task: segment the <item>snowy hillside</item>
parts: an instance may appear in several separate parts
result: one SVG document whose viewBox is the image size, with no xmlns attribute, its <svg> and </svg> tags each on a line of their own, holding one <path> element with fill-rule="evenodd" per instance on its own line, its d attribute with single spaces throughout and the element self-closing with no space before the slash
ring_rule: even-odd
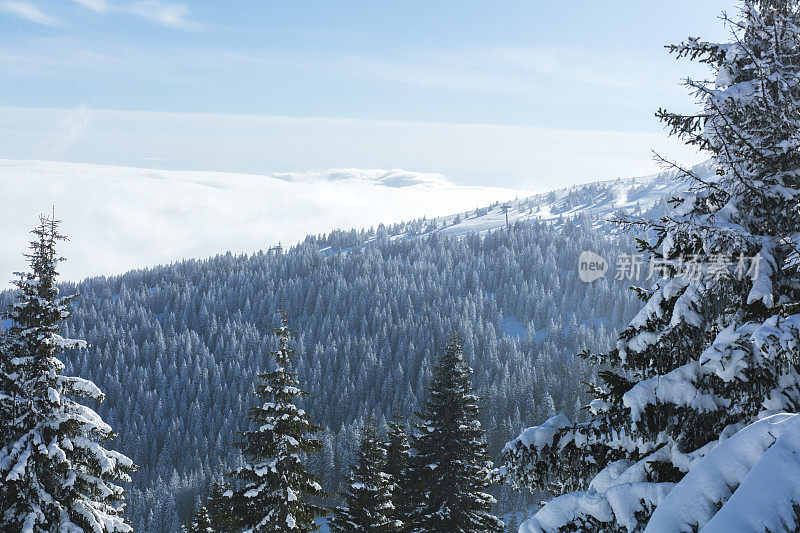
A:
<svg viewBox="0 0 800 533">
<path fill-rule="evenodd" d="M 488 207 L 426 220 L 419 220 L 390 229 L 392 238 L 401 238 L 434 232 L 454 236 L 461 236 L 473 233 L 482 233 L 516 223 L 533 220 L 552 221 L 588 214 L 597 219 L 599 227 L 616 212 L 636 213 L 650 210 L 662 201 L 686 191 L 691 184 L 674 170 L 648 176 L 595 182 L 538 194 L 508 202 L 498 202 Z M 711 175 L 709 163 L 703 163 L 692 168 L 698 176 L 707 177 Z"/>
<path fill-rule="evenodd" d="M 74 280 L 93 275 L 107 275 L 187 258 L 201 258 L 228 251 L 236 253 L 263 250 L 278 243 L 293 244 L 310 235 L 342 228 L 359 228 L 410 221 L 389 227 L 394 239 L 433 232 L 459 236 L 503 227 L 507 221 L 502 202 L 508 202 L 508 221 L 551 220 L 587 212 L 605 218 L 616 210 L 647 209 L 661 199 L 687 187 L 673 172 L 644 177 L 597 182 L 531 196 L 525 191 L 492 187 L 458 186 L 441 175 L 397 170 L 342 169 L 317 172 L 258 175 L 213 172 L 169 171 L 112 166 L 35 161 L 0 160 L 0 188 L 3 192 L 3 208 L 0 212 L 0 271 L 7 278 L 22 266 L 18 251 L 25 247 L 28 231 L 39 213 L 49 212 L 54 207 L 72 240 L 64 245 L 64 278 Z M 414 220 L 424 216 L 440 218 Z"/>
</svg>

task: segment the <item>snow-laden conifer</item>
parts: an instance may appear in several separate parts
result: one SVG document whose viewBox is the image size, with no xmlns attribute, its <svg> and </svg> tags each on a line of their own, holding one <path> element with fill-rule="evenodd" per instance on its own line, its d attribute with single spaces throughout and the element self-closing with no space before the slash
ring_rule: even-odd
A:
<svg viewBox="0 0 800 533">
<path fill-rule="evenodd" d="M 398 530 L 391 516 L 393 505 L 391 495 L 391 476 L 384 472 L 386 463 L 386 449 L 376 421 L 371 417 L 366 420 L 362 429 L 348 481 L 348 485 L 343 493 L 344 504 L 334 509 L 330 525 L 331 531 L 337 533 L 391 533 Z"/>
<path fill-rule="evenodd" d="M 410 481 L 408 473 L 409 460 L 411 451 L 407 435 L 407 428 L 398 412 L 396 412 L 388 424 L 388 431 L 386 437 L 386 461 L 383 471 L 388 474 L 391 485 L 391 495 L 392 507 L 388 513 L 398 531 L 402 531 L 414 501 L 414 495 L 410 486 Z"/>
<path fill-rule="evenodd" d="M 495 499 L 487 492 L 491 465 L 486 449 L 484 432 L 478 420 L 478 398 L 474 393 L 470 382 L 472 371 L 463 356 L 460 339 L 453 334 L 444 353 L 434 368 L 428 398 L 421 413 L 411 440 L 412 452 L 409 462 L 410 487 L 416 498 L 406 520 L 405 531 L 438 533 L 444 531 L 470 533 L 502 531 L 503 523 L 491 513 Z"/>
<path fill-rule="evenodd" d="M 576 425 L 560 415 L 525 431 L 505 448 L 505 472 L 514 485 L 555 490 L 559 495 L 523 526 L 522 531 L 581 529 L 612 531 L 640 531 L 654 511 L 693 467 L 726 439 L 750 423 L 780 411 L 796 411 L 800 405 L 798 355 L 800 348 L 800 277 L 798 273 L 800 222 L 800 4 L 797 0 L 743 0 L 740 21 L 727 19 L 734 41 L 718 45 L 694 39 L 670 48 L 675 54 L 708 64 L 712 71 L 711 79 L 686 81 L 703 106 L 697 114 L 686 116 L 659 111 L 660 118 L 684 141 L 711 154 L 715 175 L 711 180 L 681 169 L 692 185 L 690 193 L 673 201 L 660 220 L 622 220 L 640 233 L 640 245 L 656 272 L 650 286 L 639 291 L 645 305 L 609 353 L 596 358 L 610 368 L 593 388 L 596 398 L 589 406 L 590 421 Z M 710 491 L 707 498 L 693 503 L 706 508 L 690 526 L 701 529 L 730 496 L 730 491 Z M 797 493 L 790 485 L 783 496 L 797 503 Z"/>
<path fill-rule="evenodd" d="M 200 506 L 193 514 L 189 526 L 185 529 L 190 533 L 216 533 L 216 530 L 212 526 L 212 521 L 207 506 Z"/>
<path fill-rule="evenodd" d="M 12 434 L 12 411 L 10 408 L 9 398 L 11 397 L 14 384 L 9 377 L 7 371 L 10 367 L 10 341 L 8 333 L 0 320 L 0 449 L 4 448 L 9 442 Z"/>
<path fill-rule="evenodd" d="M 292 356 L 296 353 L 290 346 L 292 332 L 287 325 L 287 313 L 284 309 L 281 313 L 281 326 L 274 330 L 280 346 L 273 354 L 277 365 L 273 371 L 261 374 L 256 393 L 261 403 L 251 409 L 250 418 L 253 428 L 243 434 L 243 440 L 238 443 L 247 464 L 231 473 L 237 488 L 226 493 L 232 499 L 233 513 L 245 531 L 299 533 L 318 530 L 315 518 L 325 515 L 325 509 L 310 501 L 310 497 L 321 497 L 325 495 L 316 476 L 308 472 L 302 461 L 305 454 L 321 451 L 322 443 L 311 435 L 322 429 L 311 423 L 308 415 L 294 403 L 296 398 L 308 396 L 300 387 L 296 373 L 291 370 Z"/>
<path fill-rule="evenodd" d="M 131 532 L 121 515 L 124 489 L 117 483 L 131 481 L 128 474 L 133 468 L 132 461 L 123 455 L 105 448 L 101 443 L 113 436 L 112 430 L 94 410 L 76 401 L 83 398 L 102 402 L 104 395 L 90 380 L 62 375 L 64 367 L 58 356 L 66 349 L 87 348 L 85 341 L 62 338 L 59 334 L 61 323 L 70 316 L 70 305 L 75 296 L 60 297 L 56 282 L 58 257 L 56 251 L 56 243 L 64 238 L 58 232 L 59 221 L 42 217 L 40 225 L 32 232 L 34 236 L 28 256 L 31 272 L 22 274 L 16 282 L 18 297 L 3 316 L 10 321 L 0 365 L 0 414 L 5 430 L 0 456 L 0 530 L 11 532 Z"/>
<path fill-rule="evenodd" d="M 222 481 L 217 479 L 213 481 L 211 491 L 207 498 L 207 502 L 205 506 L 207 510 L 212 529 L 216 533 L 231 533 L 236 531 L 236 520 L 233 511 L 232 500 L 224 495 L 229 490 L 226 484 Z"/>
</svg>

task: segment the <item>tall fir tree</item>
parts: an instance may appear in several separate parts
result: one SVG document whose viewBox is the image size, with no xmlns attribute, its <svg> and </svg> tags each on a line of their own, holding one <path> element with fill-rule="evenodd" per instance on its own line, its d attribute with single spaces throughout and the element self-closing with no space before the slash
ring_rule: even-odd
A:
<svg viewBox="0 0 800 533">
<path fill-rule="evenodd" d="M 0 320 L 0 449 L 4 448 L 10 441 L 13 432 L 12 419 L 12 410 L 9 403 L 14 393 L 15 383 L 10 380 L 10 341 L 8 333 Z"/>
<path fill-rule="evenodd" d="M 478 398 L 474 393 L 470 382 L 472 371 L 463 356 L 461 341 L 456 335 L 452 335 L 445 351 L 433 370 L 432 381 L 428 388 L 429 395 L 411 438 L 412 453 L 410 457 L 408 474 L 411 488 L 416 496 L 416 501 L 407 518 L 405 529 L 409 531 L 436 533 L 446 531 L 462 533 L 501 532 L 504 524 L 491 512 L 495 499 L 487 491 L 491 466 L 486 449 L 484 432 L 478 420 Z"/>
<path fill-rule="evenodd" d="M 212 482 L 211 491 L 207 499 L 206 507 L 208 512 L 213 531 L 216 533 L 233 533 L 236 529 L 236 520 L 233 511 L 232 503 L 230 498 L 224 497 L 229 487 L 221 480 L 217 479 Z"/>
<path fill-rule="evenodd" d="M 346 489 L 343 493 L 344 504 L 334 509 L 330 525 L 331 531 L 337 533 L 357 533 L 361 532 L 391 533 L 397 530 L 391 516 L 393 506 L 391 496 L 391 477 L 384 471 L 386 463 L 386 449 L 376 421 L 373 417 L 369 417 L 363 425 Z"/>
<path fill-rule="evenodd" d="M 0 372 L 0 417 L 8 428 L 0 454 L 0 530 L 10 532 L 81 531 L 104 532 L 132 531 L 122 518 L 124 489 L 117 483 L 130 482 L 129 472 L 133 469 L 133 462 L 123 455 L 103 447 L 101 442 L 113 437 L 112 430 L 95 411 L 76 400 L 83 398 L 101 402 L 105 396 L 90 380 L 62 375 L 64 366 L 59 357 L 65 349 L 87 348 L 85 341 L 65 339 L 59 335 L 60 325 L 70 314 L 71 303 L 75 296 L 60 297 L 56 283 L 58 258 L 56 244 L 65 238 L 58 233 L 59 221 L 42 217 L 27 255 L 31 269 L 17 280 L 18 298 L 3 316 L 10 321 Z"/>
<path fill-rule="evenodd" d="M 722 441 L 754 421 L 780 411 L 797 411 L 800 406 L 800 303 L 799 249 L 800 159 L 800 8 L 797 0 L 743 0 L 741 20 L 727 20 L 735 40 L 720 45 L 694 39 L 668 48 L 678 56 L 704 62 L 713 72 L 712 80 L 687 80 L 688 86 L 703 104 L 699 113 L 688 116 L 661 111 L 657 115 L 686 143 L 709 152 L 715 174 L 709 178 L 673 165 L 692 184 L 687 195 L 670 200 L 671 206 L 659 220 L 622 219 L 621 223 L 640 232 L 640 250 L 648 255 L 657 279 L 652 286 L 638 291 L 646 305 L 621 334 L 614 350 L 596 358 L 608 368 L 594 387 L 589 422 L 574 424 L 559 414 L 540 426 L 529 428 L 506 446 L 504 471 L 514 485 L 565 493 L 548 504 L 525 526 L 532 531 L 579 530 L 640 531 L 673 488 L 695 464 Z M 729 490 L 705 495 L 701 515 L 687 517 L 680 530 L 698 530 L 724 505 L 734 487 Z"/>
<path fill-rule="evenodd" d="M 211 490 L 206 499 L 206 503 L 202 505 L 198 504 L 188 523 L 182 526 L 182 531 L 206 533 L 232 533 L 239 530 L 237 528 L 238 522 L 234 516 L 231 498 L 226 496 L 228 488 L 224 481 L 215 478 L 212 482 Z"/>
<path fill-rule="evenodd" d="M 286 310 L 281 310 L 281 326 L 273 331 L 278 338 L 279 348 L 274 353 L 276 369 L 259 375 L 260 380 L 256 392 L 261 404 L 250 409 L 250 420 L 255 428 L 244 433 L 242 441 L 238 443 L 247 463 L 230 474 L 237 488 L 226 493 L 232 500 L 233 511 L 241 528 L 258 532 L 305 532 L 318 530 L 315 519 L 326 514 L 325 508 L 309 501 L 310 497 L 322 498 L 326 496 L 321 487 L 318 478 L 307 470 L 301 461 L 305 454 L 319 452 L 322 448 L 322 442 L 311 435 L 320 431 L 320 427 L 312 424 L 308 415 L 294 403 L 295 399 L 308 396 L 300 387 L 296 373 L 290 369 L 295 351 L 289 347 L 293 331 L 288 327 Z"/>
<path fill-rule="evenodd" d="M 212 521 L 207 506 L 200 506 L 192 515 L 189 526 L 184 529 L 190 533 L 217 533 L 216 529 L 212 527 Z"/>
<path fill-rule="evenodd" d="M 414 496 L 409 486 L 408 468 L 411 449 L 407 438 L 407 429 L 399 412 L 395 412 L 394 416 L 388 424 L 388 430 L 386 438 L 386 460 L 384 468 L 384 473 L 388 474 L 391 485 L 391 495 L 392 507 L 388 513 L 396 530 L 402 531 L 406 520 L 414 503 Z"/>
</svg>

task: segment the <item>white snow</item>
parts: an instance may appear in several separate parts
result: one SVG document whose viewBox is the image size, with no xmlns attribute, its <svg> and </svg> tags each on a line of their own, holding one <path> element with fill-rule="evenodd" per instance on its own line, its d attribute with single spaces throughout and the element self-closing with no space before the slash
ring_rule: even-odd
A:
<svg viewBox="0 0 800 533">
<path fill-rule="evenodd" d="M 703 532 L 784 531 L 788 523 L 794 529 L 792 503 L 800 503 L 800 415 L 783 413 L 770 416 L 751 424 L 718 445 L 695 464 L 689 472 L 674 488 L 655 511 L 645 531 L 655 533 L 666 531 L 689 531 L 699 526 Z"/>
<path fill-rule="evenodd" d="M 702 411 L 711 411 L 726 405 L 723 399 L 699 391 L 694 385 L 700 371 L 698 362 L 693 361 L 664 375 L 660 375 L 641 381 L 623 395 L 623 405 L 630 409 L 632 421 L 638 421 L 647 405 L 659 403 L 667 403 L 689 407 Z"/>
<path fill-rule="evenodd" d="M 662 458 L 672 452 L 663 448 L 654 454 L 636 463 L 628 461 L 617 461 L 611 463 L 598 473 L 590 483 L 588 490 L 564 494 L 550 501 L 520 527 L 520 533 L 555 533 L 577 517 L 600 522 L 615 522 L 633 531 L 636 524 L 635 513 L 642 510 L 644 506 L 652 508 L 660 504 L 673 487 L 674 483 L 651 483 L 646 481 L 646 465 L 648 461 Z"/>
<path fill-rule="evenodd" d="M 506 444 L 505 449 L 509 450 L 521 445 L 526 448 L 540 448 L 546 445 L 551 444 L 558 430 L 567 427 L 571 425 L 570 421 L 563 414 L 558 414 L 549 419 L 541 425 L 527 428 L 515 439 Z"/>
<path fill-rule="evenodd" d="M 748 304 L 761 300 L 766 307 L 772 307 L 774 303 L 772 279 L 771 278 L 777 268 L 773 254 L 773 246 L 771 244 L 763 246 L 757 257 L 757 259 L 750 275 L 753 281 L 753 285 L 747 299 Z"/>
</svg>

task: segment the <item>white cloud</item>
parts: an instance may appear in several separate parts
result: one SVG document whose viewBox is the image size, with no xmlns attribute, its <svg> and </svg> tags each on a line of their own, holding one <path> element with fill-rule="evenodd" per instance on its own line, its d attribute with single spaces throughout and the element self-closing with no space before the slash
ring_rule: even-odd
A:
<svg viewBox="0 0 800 533">
<path fill-rule="evenodd" d="M 186 30 L 203 28 L 202 24 L 187 18 L 189 11 L 187 5 L 160 0 L 141 0 L 133 2 L 112 4 L 110 0 L 72 0 L 76 3 L 95 12 L 109 14 L 113 13 L 120 14 L 134 15 L 156 24 L 169 28 L 181 29 Z"/>
<path fill-rule="evenodd" d="M 180 29 L 200 29 L 203 27 L 200 23 L 187 19 L 188 9 L 186 5 L 167 2 L 159 0 L 142 0 L 129 5 L 123 9 L 164 27 Z"/>
<path fill-rule="evenodd" d="M 450 214 L 527 194 L 523 191 L 490 187 L 466 187 L 454 185 L 441 176 L 400 170 L 336 170 L 302 174 L 261 175 L 206 172 L 167 171 L 109 166 L 28 161 L 0 160 L 0 189 L 4 193 L 0 221 L 0 286 L 11 279 L 11 273 L 25 268 L 23 254 L 31 229 L 40 213 L 49 213 L 53 205 L 69 239 L 60 249 L 68 261 L 60 266 L 65 279 L 76 280 L 89 275 L 112 274 L 189 257 L 206 257 L 227 251 L 248 252 L 266 248 L 279 242 L 294 244 L 310 233 L 321 233 L 337 228 L 358 228 L 428 216 Z"/>
<path fill-rule="evenodd" d="M 107 0 L 72 0 L 76 3 L 84 7 L 97 12 L 104 13 L 109 11 L 111 6 Z"/>
<path fill-rule="evenodd" d="M 64 25 L 60 20 L 45 13 L 37 6 L 27 2 L 21 1 L 5 1 L 0 3 L 0 10 L 1 10 L 34 23 L 54 27 Z"/>
</svg>

